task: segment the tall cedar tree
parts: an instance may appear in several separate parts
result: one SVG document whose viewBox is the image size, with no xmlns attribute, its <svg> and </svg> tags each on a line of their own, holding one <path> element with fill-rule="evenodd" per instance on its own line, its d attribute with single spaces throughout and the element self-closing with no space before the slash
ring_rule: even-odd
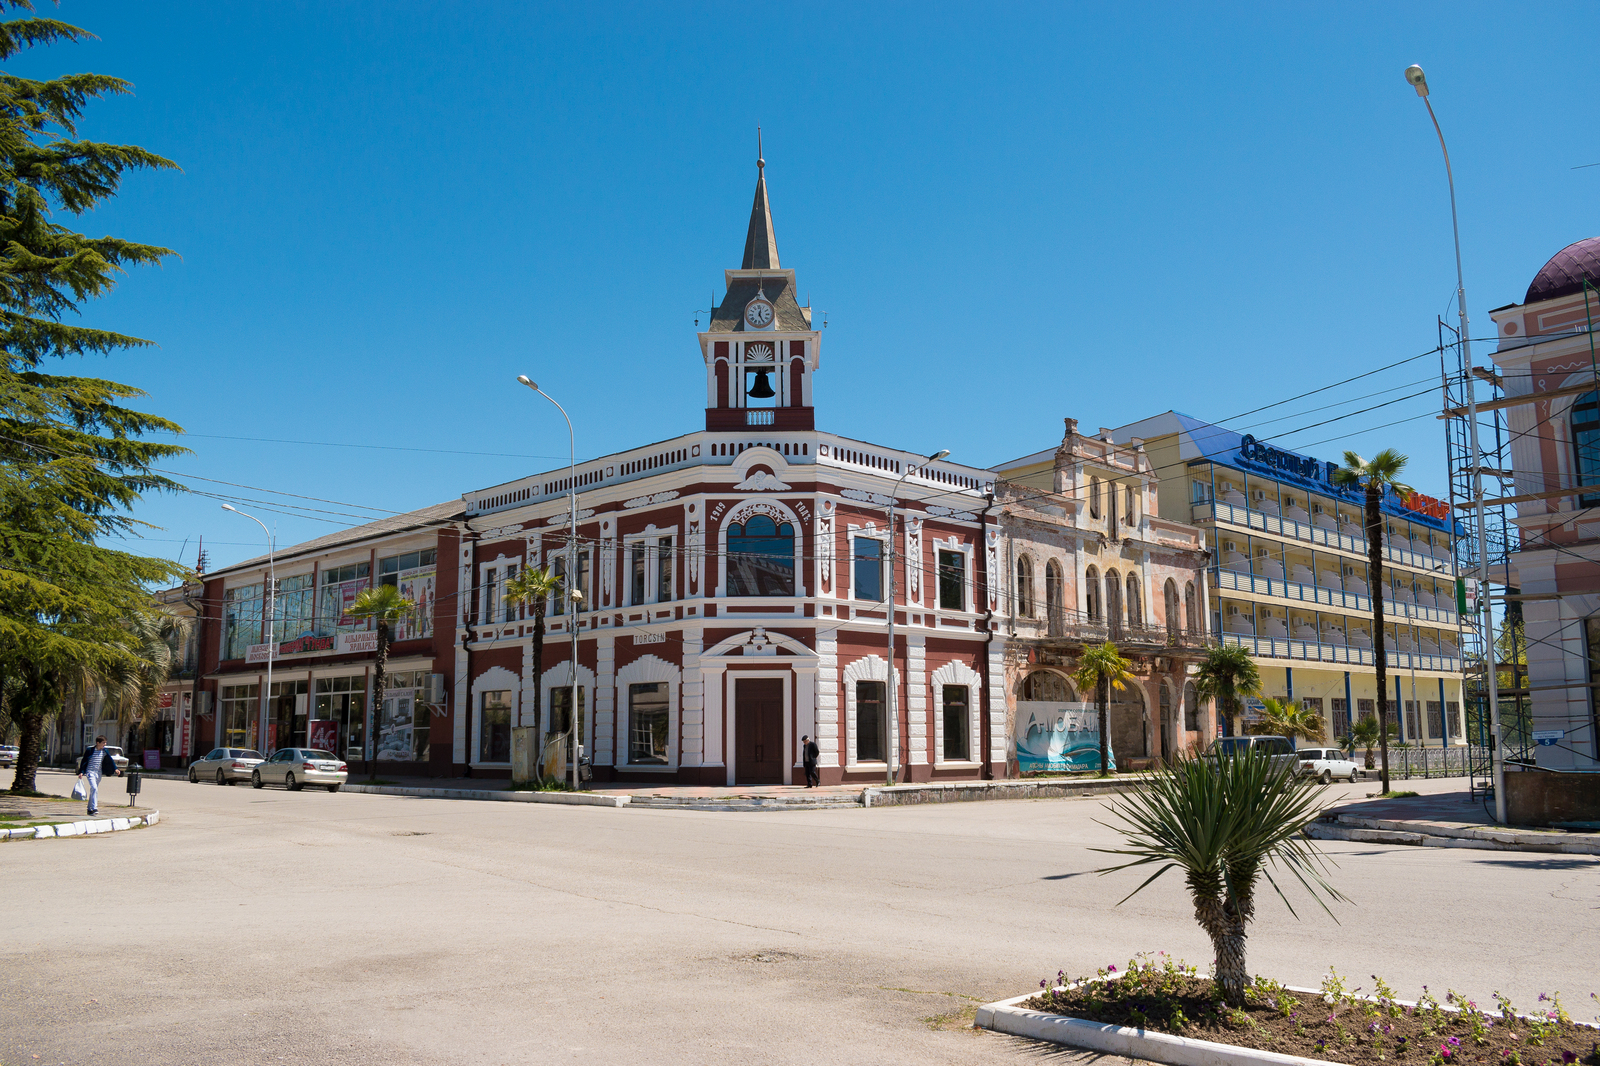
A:
<svg viewBox="0 0 1600 1066">
<path fill-rule="evenodd" d="M 126 171 L 176 168 L 174 163 L 138 147 L 77 140 L 77 122 L 89 101 L 132 91 L 127 81 L 102 75 L 76 74 L 41 82 L 0 70 L 0 692 L 22 736 L 12 791 L 33 792 L 44 721 L 59 709 L 67 677 L 135 671 L 142 660 L 127 620 L 150 606 L 149 586 L 180 574 L 177 564 L 97 546 L 95 539 L 138 531 L 128 511 L 146 491 L 180 489 L 151 466 L 185 448 L 140 439 L 151 432 L 182 430 L 165 419 L 130 410 L 119 402 L 144 393 L 115 381 L 47 373 L 48 361 L 141 347 L 153 342 L 62 321 L 80 313 L 86 301 L 109 293 L 126 266 L 156 264 L 174 252 L 109 236 L 91 238 L 53 220 L 57 211 L 77 217 L 115 194 Z M 29 0 L 0 0 L 0 11 L 31 13 L 0 24 L 0 63 L 29 47 L 93 38 L 92 33 L 56 20 L 32 17 Z"/>
</svg>

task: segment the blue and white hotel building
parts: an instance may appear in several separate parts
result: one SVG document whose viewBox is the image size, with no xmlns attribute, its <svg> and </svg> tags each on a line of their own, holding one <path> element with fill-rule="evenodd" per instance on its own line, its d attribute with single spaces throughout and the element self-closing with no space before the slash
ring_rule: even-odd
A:
<svg viewBox="0 0 1600 1066">
<path fill-rule="evenodd" d="M 1223 642 L 1249 647 L 1261 671 L 1264 695 L 1299 702 L 1320 712 L 1335 738 L 1344 736 L 1354 717 L 1376 714 L 1375 640 L 1386 641 L 1391 705 L 1398 719 L 1399 739 L 1417 745 L 1464 744 L 1461 639 L 1448 506 L 1420 493 L 1404 498 L 1386 494 L 1381 506 L 1386 525 L 1384 634 L 1373 634 L 1362 494 L 1332 484 L 1338 464 L 1289 452 L 1225 428 L 1171 411 L 1110 431 L 1117 444 L 1142 441 L 1158 473 L 1161 514 L 1187 519 L 1205 531 L 1211 554 L 1206 587 L 1213 631 Z"/>
</svg>

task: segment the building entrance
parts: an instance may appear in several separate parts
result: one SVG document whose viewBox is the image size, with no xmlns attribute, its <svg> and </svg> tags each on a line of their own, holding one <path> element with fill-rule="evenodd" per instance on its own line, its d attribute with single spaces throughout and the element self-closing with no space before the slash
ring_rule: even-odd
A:
<svg viewBox="0 0 1600 1066">
<path fill-rule="evenodd" d="M 735 723 L 736 745 L 735 781 L 739 784 L 777 784 L 783 782 L 783 680 L 778 678 L 736 679 L 735 686 Z"/>
</svg>

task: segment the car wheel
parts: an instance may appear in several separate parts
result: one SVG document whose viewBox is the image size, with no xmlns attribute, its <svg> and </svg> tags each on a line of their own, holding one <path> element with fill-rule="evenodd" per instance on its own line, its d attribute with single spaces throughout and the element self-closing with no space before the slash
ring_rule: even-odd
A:
<svg viewBox="0 0 1600 1066">
<path fill-rule="evenodd" d="M 223 769 L 219 768 L 216 773 L 216 784 L 219 786 L 224 786 L 229 783 Z"/>
<path fill-rule="evenodd" d="M 195 770 L 191 767 L 188 773 L 188 779 L 190 783 L 198 783 L 198 776 Z"/>
<path fill-rule="evenodd" d="M 340 791 L 341 786 L 338 784 L 332 784 L 325 787 L 331 793 L 336 793 Z"/>
<path fill-rule="evenodd" d="M 1331 770 L 1325 769 L 1320 776 L 1320 783 L 1324 785 L 1329 785 L 1332 781 L 1332 777 Z"/>
<path fill-rule="evenodd" d="M 300 787 L 297 783 L 293 773 L 287 773 L 285 777 L 285 789 L 291 791 L 297 791 Z"/>
<path fill-rule="evenodd" d="M 253 788 L 258 789 L 263 788 L 264 784 L 259 771 L 253 771 L 251 781 Z"/>
<path fill-rule="evenodd" d="M 1352 770 L 1349 779 L 1350 783 L 1353 784 L 1357 783 L 1359 779 L 1359 771 L 1355 770 Z"/>
</svg>

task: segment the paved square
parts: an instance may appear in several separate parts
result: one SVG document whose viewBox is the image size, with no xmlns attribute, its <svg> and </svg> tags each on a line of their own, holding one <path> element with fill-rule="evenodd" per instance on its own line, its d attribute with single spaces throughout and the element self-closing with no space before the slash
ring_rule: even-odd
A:
<svg viewBox="0 0 1600 1066">
<path fill-rule="evenodd" d="M 1136 878 L 1092 874 L 1108 858 L 1087 849 L 1115 844 L 1100 800 L 1054 800 L 748 814 L 544 806 L 232 788 L 148 780 L 142 800 L 164 813 L 160 827 L 93 838 L 0 845 L 8 920 L 0 956 L 0 1063 L 196 1063 L 1015 1063 L 1039 1058 L 1031 1044 L 959 1028 L 976 1003 L 1019 993 L 1060 968 L 1083 972 L 1142 950 L 1167 950 L 1204 965 L 1210 956 L 1175 877 L 1116 907 Z M 1496 989 L 1523 1003 L 1558 988 L 1587 1020 L 1600 930 L 1600 861 L 1584 857 L 1326 843 L 1340 885 L 1359 905 L 1336 908 L 1339 925 L 1297 895 L 1298 922 L 1268 895 L 1250 941 L 1251 970 L 1314 985 L 1330 962 L 1360 984 L 1379 972 L 1404 994 L 1451 986 L 1484 1000 Z M 43 774 L 44 788 L 66 792 L 67 777 Z M 1358 797 L 1374 785 L 1334 788 Z"/>
</svg>

